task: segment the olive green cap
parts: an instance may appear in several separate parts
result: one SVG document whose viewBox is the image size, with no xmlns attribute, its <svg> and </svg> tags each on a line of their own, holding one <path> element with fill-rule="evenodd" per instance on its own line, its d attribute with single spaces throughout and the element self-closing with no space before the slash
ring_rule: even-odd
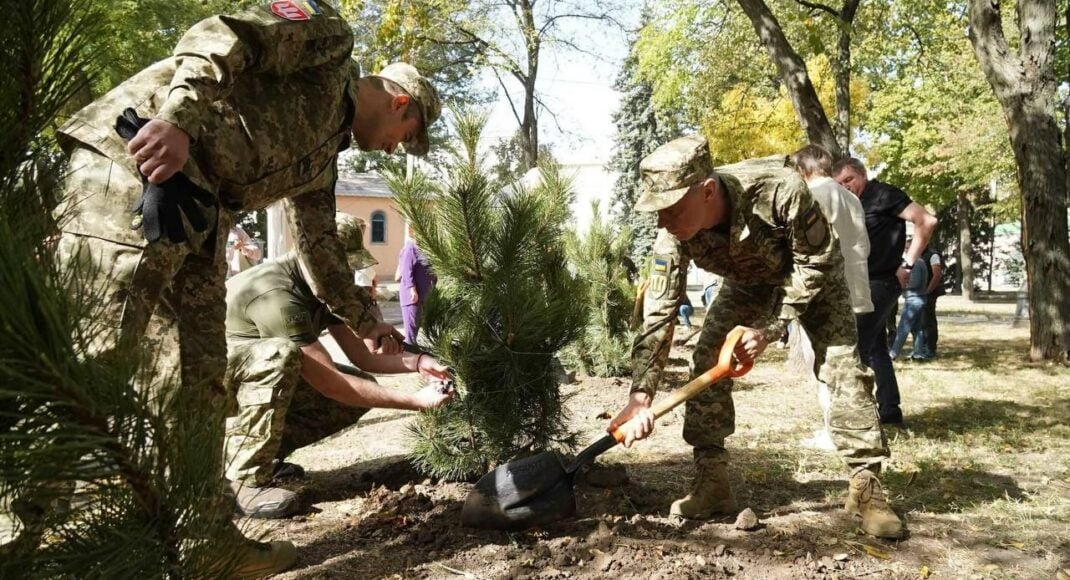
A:
<svg viewBox="0 0 1070 580">
<path fill-rule="evenodd" d="M 423 124 L 420 132 L 410 141 L 402 144 L 406 153 L 418 156 L 426 155 L 430 147 L 428 133 L 428 129 L 439 117 L 441 113 L 441 104 L 437 92 L 428 80 L 420 74 L 416 68 L 406 63 L 397 62 L 389 65 L 379 72 L 376 76 L 390 80 L 400 86 L 411 98 L 421 112 Z"/>
<path fill-rule="evenodd" d="M 358 270 L 378 264 L 378 261 L 364 248 L 363 237 L 366 223 L 361 219 L 342 212 L 336 212 L 335 219 L 339 239 L 343 245 L 349 265 L 353 270 Z"/>
<path fill-rule="evenodd" d="M 713 174 L 713 165 L 706 138 L 697 134 L 679 138 L 662 145 L 640 161 L 640 173 L 644 189 L 635 206 L 636 211 L 655 211 L 667 208 L 678 202 L 693 185 L 700 183 Z"/>
</svg>

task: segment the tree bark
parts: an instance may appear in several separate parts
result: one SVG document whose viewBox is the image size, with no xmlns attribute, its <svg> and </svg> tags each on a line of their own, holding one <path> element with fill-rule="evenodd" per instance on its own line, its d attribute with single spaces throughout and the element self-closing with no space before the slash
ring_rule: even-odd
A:
<svg viewBox="0 0 1070 580">
<path fill-rule="evenodd" d="M 957 211 L 957 218 L 959 234 L 959 249 L 960 279 L 962 296 L 969 301 L 974 301 L 974 270 L 972 260 L 972 234 L 970 224 L 970 219 L 972 212 L 972 204 L 965 193 L 959 192 L 957 199 L 958 204 Z"/>
<path fill-rule="evenodd" d="M 842 158 L 844 154 L 818 97 L 803 60 L 791 46 L 777 20 L 763 0 L 736 0 L 751 21 L 762 45 L 766 49 L 777 68 L 791 100 L 798 120 L 809 141 L 825 148 L 837 159 Z"/>
<path fill-rule="evenodd" d="M 526 72 L 522 81 L 524 85 L 524 103 L 523 116 L 520 128 L 520 136 L 523 153 L 523 164 L 522 171 L 526 171 L 538 165 L 539 148 L 538 129 L 538 119 L 535 96 L 535 87 L 538 71 L 541 44 L 539 31 L 535 26 L 532 0 L 518 0 L 514 6 L 514 11 L 521 34 L 524 40 L 527 63 Z"/>
<path fill-rule="evenodd" d="M 832 62 L 835 86 L 835 123 L 834 127 L 835 135 L 843 153 L 849 152 L 851 135 L 850 115 L 851 111 L 850 87 L 851 69 L 851 45 L 853 21 L 857 12 L 860 0 L 846 0 L 838 15 L 840 30 L 838 38 L 836 55 Z"/>
<path fill-rule="evenodd" d="M 969 36 L 979 63 L 1005 113 L 1017 167 L 1022 200 L 1022 242 L 1028 285 L 1030 317 L 1030 359 L 1066 361 L 1070 340 L 1070 243 L 1068 237 L 1066 160 L 1055 115 L 1056 83 L 1054 72 L 1054 55 L 1056 4 L 1055 0 L 1019 0 L 1018 23 L 1021 41 L 1018 55 L 1014 54 L 1005 39 L 998 0 L 970 0 L 969 14 L 970 26 Z"/>
</svg>

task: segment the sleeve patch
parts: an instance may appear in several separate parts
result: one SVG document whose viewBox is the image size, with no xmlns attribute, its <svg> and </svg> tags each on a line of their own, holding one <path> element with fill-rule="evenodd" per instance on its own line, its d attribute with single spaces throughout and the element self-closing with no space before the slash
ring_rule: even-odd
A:
<svg viewBox="0 0 1070 580">
<path fill-rule="evenodd" d="M 817 206 L 816 205 L 810 209 L 803 221 L 805 232 L 806 241 L 812 247 L 818 247 L 822 246 L 827 242 L 828 230 L 828 225 Z"/>
<path fill-rule="evenodd" d="M 270 10 L 277 17 L 292 21 L 306 21 L 310 19 L 309 13 L 304 10 L 298 3 L 292 0 L 278 0 L 270 4 Z M 301 3 L 307 6 L 307 2 L 302 1 Z"/>
<path fill-rule="evenodd" d="M 653 264 L 653 272 L 667 272 L 669 268 L 669 261 L 664 259 L 659 258 L 655 258 Z"/>
</svg>

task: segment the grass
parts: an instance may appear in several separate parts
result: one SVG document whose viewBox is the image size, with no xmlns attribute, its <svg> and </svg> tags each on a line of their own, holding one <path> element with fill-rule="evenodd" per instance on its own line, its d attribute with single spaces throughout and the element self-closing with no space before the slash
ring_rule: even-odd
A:
<svg viewBox="0 0 1070 580">
<path fill-rule="evenodd" d="M 1070 368 L 1028 363 L 1024 357 L 1028 344 L 1028 327 L 1011 328 L 1014 304 L 984 304 L 975 307 L 957 298 L 942 299 L 940 313 L 953 312 L 941 320 L 940 359 L 929 363 L 896 363 L 907 424 L 887 430 L 893 456 L 884 478 L 897 509 L 906 516 L 913 536 L 900 548 L 931 569 L 941 569 L 952 577 L 1017 578 L 1054 577 L 1057 570 L 1070 567 Z M 800 449 L 796 443 L 819 423 L 814 396 L 808 387 L 784 383 L 783 366 L 766 361 L 736 394 L 737 432 L 729 446 L 763 450 L 765 454 L 796 465 L 789 477 L 795 481 L 844 479 L 841 466 L 830 454 Z M 747 464 L 748 454 L 737 454 L 737 464 L 748 501 L 767 508 L 787 502 L 814 501 L 765 485 L 784 478 L 784 473 L 770 472 L 768 462 Z M 827 502 L 839 501 L 843 487 L 835 484 L 824 489 Z M 773 350 L 768 359 L 783 359 L 783 352 Z"/>
</svg>

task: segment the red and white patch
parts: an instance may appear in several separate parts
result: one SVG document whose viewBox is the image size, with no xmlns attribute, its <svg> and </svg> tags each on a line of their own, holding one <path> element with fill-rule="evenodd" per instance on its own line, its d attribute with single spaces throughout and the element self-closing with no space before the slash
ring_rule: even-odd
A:
<svg viewBox="0 0 1070 580">
<path fill-rule="evenodd" d="M 311 19 L 309 14 L 291 0 L 279 0 L 272 3 L 270 6 L 271 11 L 278 17 L 293 21 L 303 21 Z"/>
</svg>

